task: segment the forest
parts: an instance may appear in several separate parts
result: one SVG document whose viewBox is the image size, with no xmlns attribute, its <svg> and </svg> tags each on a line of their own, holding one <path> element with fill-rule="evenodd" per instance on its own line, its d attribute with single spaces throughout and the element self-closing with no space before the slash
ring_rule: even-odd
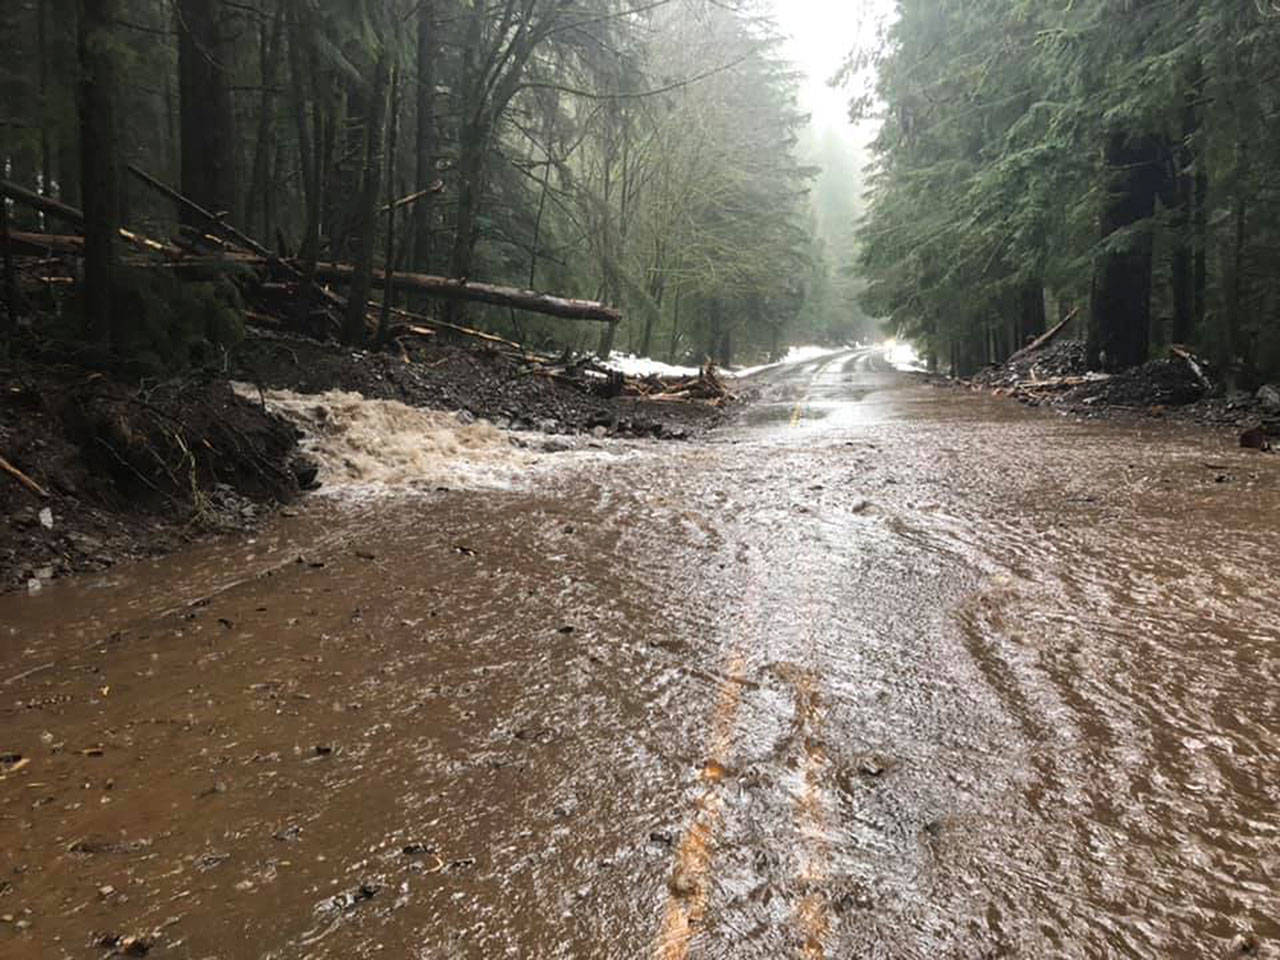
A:
<svg viewBox="0 0 1280 960">
<path fill-rule="evenodd" d="M 1112 371 L 1137 366 L 1172 344 L 1185 345 L 1213 363 L 1223 383 L 1248 388 L 1280 373 L 1280 137 L 1280 7 L 1271 0 L 1076 0 L 1066 3 L 989 0 L 900 0 L 897 19 L 884 42 L 853 51 L 845 71 L 875 70 L 878 87 L 852 104 L 855 116 L 882 115 L 870 211 L 860 230 L 859 268 L 868 282 L 863 306 L 921 345 L 933 365 L 965 374 L 1007 357 L 1051 322 L 1073 316 L 1087 339 L 1092 368 Z"/>
<path fill-rule="evenodd" d="M 810 193 L 816 169 L 803 165 L 796 147 L 807 122 L 795 103 L 796 78 L 765 9 L 700 0 L 502 0 L 24 0 L 3 5 L 0 150 L 4 165 L 6 346 L 33 328 L 94 358 L 136 361 L 156 373 L 201 361 L 241 335 L 246 300 L 283 288 L 289 325 L 363 346 L 383 338 L 391 311 L 473 324 L 545 350 L 623 350 L 676 362 L 775 357 L 790 341 L 850 339 L 858 313 L 848 281 L 816 236 Z M 595 324 L 545 318 L 498 298 L 482 308 L 453 299 L 440 279 L 540 291 L 604 306 Z M 57 284 L 15 277 L 14 256 L 83 254 L 82 274 Z"/>
</svg>

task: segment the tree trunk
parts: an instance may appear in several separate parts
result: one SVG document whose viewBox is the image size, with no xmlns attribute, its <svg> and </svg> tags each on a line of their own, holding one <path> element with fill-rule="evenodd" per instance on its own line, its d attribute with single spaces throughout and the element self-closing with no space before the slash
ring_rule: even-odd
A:
<svg viewBox="0 0 1280 960">
<path fill-rule="evenodd" d="M 49 69 L 51 55 L 47 27 L 49 0 L 38 0 L 36 11 L 37 20 L 40 115 L 40 152 L 41 160 L 40 191 L 43 196 L 53 197 L 53 172 L 52 140 L 50 132 L 51 112 Z"/>
<path fill-rule="evenodd" d="M 75 123 L 59 125 L 56 147 L 57 197 L 69 205 L 77 206 L 81 203 L 80 182 L 78 128 Z M 78 0 L 51 0 L 52 8 L 50 25 L 55 29 L 51 40 L 53 64 L 70 64 L 77 60 L 78 29 L 77 25 L 79 5 Z M 71 93 L 70 99 L 73 103 L 77 95 L 75 87 L 74 72 L 55 69 L 51 75 L 63 92 Z"/>
<path fill-rule="evenodd" d="M 267 238 L 271 233 L 269 173 L 271 165 L 271 148 L 276 140 L 274 132 L 274 88 L 277 81 L 279 55 L 285 15 L 284 1 L 280 0 L 268 38 L 266 24 L 262 25 L 260 36 L 260 76 L 262 85 L 257 132 L 249 188 L 246 194 L 244 215 L 240 219 L 249 234 Z"/>
<path fill-rule="evenodd" d="M 668 354 L 668 362 L 674 365 L 677 361 L 677 353 L 679 337 L 680 312 L 682 296 L 682 286 L 677 284 L 674 300 L 673 311 L 673 319 Z"/>
<path fill-rule="evenodd" d="M 365 120 L 364 158 L 359 204 L 353 226 L 357 237 L 357 255 L 343 331 L 344 342 L 355 345 L 365 341 L 365 316 L 371 287 L 376 236 L 377 211 L 381 186 L 384 134 L 389 76 L 388 53 L 380 52 L 375 68 L 374 79 Z"/>
<path fill-rule="evenodd" d="M 6 305 L 3 320 L 0 324 L 0 359 L 9 360 L 12 340 L 16 331 L 17 321 L 17 292 L 9 231 L 8 213 L 9 201 L 5 197 L 0 197 L 0 241 L 3 245 L 3 286 Z"/>
<path fill-rule="evenodd" d="M 117 350 L 123 349 L 123 330 L 111 307 L 116 258 L 120 181 L 114 116 L 117 96 L 114 51 L 117 40 L 111 33 L 118 14 L 115 0 L 79 0 L 79 56 L 80 68 L 79 107 L 85 248 L 84 315 L 90 337 Z"/>
<path fill-rule="evenodd" d="M 1203 234 L 1200 228 L 1205 222 L 1205 214 L 1201 207 L 1204 201 L 1202 186 L 1204 163 L 1201 135 L 1200 99 L 1203 95 L 1203 77 L 1201 67 L 1197 63 L 1184 99 L 1181 141 L 1173 152 L 1174 161 L 1173 222 L 1173 250 L 1171 256 L 1171 290 L 1173 305 L 1172 342 L 1184 344 L 1193 342 L 1203 318 L 1203 287 L 1198 282 L 1197 267 L 1203 264 Z"/>
<path fill-rule="evenodd" d="M 653 332 L 656 325 L 661 316 L 662 305 L 665 292 L 666 278 L 660 267 L 661 254 L 658 255 L 653 271 L 648 292 L 654 308 L 646 310 L 639 355 L 646 357 L 651 356 Z"/>
<path fill-rule="evenodd" d="M 480 200 L 483 194 L 486 155 L 492 128 L 488 103 L 490 92 L 486 79 L 487 67 L 479 62 L 486 13 L 484 5 L 476 4 L 467 20 L 461 75 L 463 118 L 459 128 L 458 191 L 453 244 L 449 262 L 450 275 L 465 280 L 472 272 Z M 460 319 L 461 309 L 452 303 L 447 313 L 452 321 Z"/>
<path fill-rule="evenodd" d="M 437 144 L 435 106 L 436 98 L 436 55 L 434 43 L 435 13 L 433 0 L 421 0 L 418 11 L 417 38 L 417 80 L 415 145 L 416 163 L 416 190 L 427 190 L 437 177 L 435 168 Z M 430 273 L 433 265 L 433 244 L 434 196 L 429 193 L 416 202 L 413 213 L 413 265 L 422 272 Z"/>
<path fill-rule="evenodd" d="M 1153 215 L 1161 178 L 1157 140 L 1149 136 L 1133 137 L 1122 131 L 1111 131 L 1106 138 L 1105 159 L 1108 190 L 1099 224 L 1105 248 L 1100 254 L 1095 269 L 1089 343 L 1090 362 L 1104 370 L 1119 371 L 1142 364 L 1147 358 L 1150 334 L 1150 308 L 1152 277 L 1152 235 L 1148 225 L 1140 225 Z"/>
<path fill-rule="evenodd" d="M 234 118 L 229 76 L 231 52 L 223 39 L 222 0 L 180 0 L 178 7 L 178 56 L 181 152 L 181 192 L 201 206 L 216 213 L 236 211 L 236 184 Z M 182 222 L 197 226 L 184 216 Z"/>
<path fill-rule="evenodd" d="M 1248 144 L 1242 133 L 1236 142 L 1235 194 L 1232 207 L 1232 220 L 1234 229 L 1231 255 L 1230 282 L 1227 288 L 1225 317 L 1219 347 L 1219 366 L 1229 389 L 1237 386 L 1243 344 L 1240 339 L 1245 326 L 1245 304 L 1244 283 L 1248 214 L 1248 195 L 1250 191 L 1250 158 Z"/>
<path fill-rule="evenodd" d="M 1046 314 L 1043 283 L 1038 277 L 1024 282 L 1020 290 L 1020 307 L 1016 341 L 1012 346 L 1013 353 L 1019 350 L 1029 342 L 1043 333 L 1046 327 Z"/>
<path fill-rule="evenodd" d="M 383 277 L 384 289 L 376 342 L 380 346 L 386 342 L 389 326 L 390 313 L 394 296 L 395 234 L 396 209 L 394 204 L 395 196 L 396 157 L 398 134 L 399 104 L 399 69 L 392 69 L 391 80 L 389 132 L 386 153 L 386 191 L 387 219 L 385 243 Z"/>
<path fill-rule="evenodd" d="M 450 263 L 450 272 L 452 276 L 466 279 L 472 271 L 475 244 L 477 239 L 476 222 L 482 190 L 482 179 L 484 172 L 484 155 L 487 149 L 488 135 L 482 123 L 468 123 L 463 131 L 458 166 L 459 190 L 454 242 Z"/>
</svg>

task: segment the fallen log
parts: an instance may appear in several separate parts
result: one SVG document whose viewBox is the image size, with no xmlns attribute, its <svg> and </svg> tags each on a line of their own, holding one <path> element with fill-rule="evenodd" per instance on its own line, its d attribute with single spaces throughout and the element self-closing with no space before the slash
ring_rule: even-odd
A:
<svg viewBox="0 0 1280 960">
<path fill-rule="evenodd" d="M 0 194 L 48 215 L 81 225 L 84 218 L 81 211 L 48 197 L 43 196 L 6 180 L 0 180 Z"/>
<path fill-rule="evenodd" d="M 1044 390 L 1063 389 L 1093 383 L 1104 382 L 1112 378 L 1110 374 L 1086 374 L 1081 375 L 1017 381 L 1009 386 L 1014 390 Z"/>
<path fill-rule="evenodd" d="M 269 261 L 275 259 L 274 254 L 264 246 L 225 222 L 222 217 L 209 211 L 144 171 L 133 164 L 127 164 L 127 170 L 142 182 L 173 201 L 190 212 L 203 219 L 229 239 Z"/>
<path fill-rule="evenodd" d="M 50 252 L 78 256 L 83 256 L 84 250 L 83 236 L 36 233 L 21 231 L 8 231 L 4 236 L 15 248 L 37 256 Z M 184 258 L 184 252 L 179 248 L 132 232 L 120 227 L 118 231 L 120 237 L 127 242 L 148 252 L 161 254 L 170 259 L 176 260 Z"/>
<path fill-rule="evenodd" d="M 392 315 L 412 321 L 432 328 L 449 330 L 467 336 L 514 349 L 527 358 L 541 361 L 542 358 L 531 355 L 522 344 L 490 333 L 438 320 L 400 308 L 392 307 L 388 309 Z M 370 300 L 370 312 L 382 309 L 382 303 Z"/>
<path fill-rule="evenodd" d="M 382 207 L 380 212 L 384 215 L 402 207 L 410 205 L 429 195 L 442 192 L 444 188 L 443 180 L 436 180 L 427 188 L 410 194 Z"/>
<path fill-rule="evenodd" d="M 598 302 L 566 298 L 515 288 L 422 274 L 397 272 L 391 277 L 392 288 L 415 290 L 436 298 L 483 303 L 518 309 L 561 318 L 616 323 L 622 320 L 621 311 Z M 321 262 L 316 264 L 316 277 L 335 282 L 349 282 L 354 274 L 354 267 L 348 264 Z M 375 284 L 387 286 L 383 270 L 375 269 L 373 273 Z"/>
<path fill-rule="evenodd" d="M 1070 312 L 1067 316 L 1050 330 L 1009 357 L 1005 364 L 1012 363 L 1043 348 L 1056 339 L 1078 314 L 1079 307 Z"/>
</svg>

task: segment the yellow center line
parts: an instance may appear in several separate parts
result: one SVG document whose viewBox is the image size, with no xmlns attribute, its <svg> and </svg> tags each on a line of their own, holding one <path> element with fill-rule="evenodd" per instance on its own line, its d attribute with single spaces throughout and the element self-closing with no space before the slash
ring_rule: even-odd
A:
<svg viewBox="0 0 1280 960">
<path fill-rule="evenodd" d="M 794 914 L 793 922 L 803 937 L 801 955 L 806 960 L 823 960 L 825 956 L 825 941 L 830 929 L 826 898 L 817 887 L 827 879 L 829 858 L 828 842 L 825 837 L 825 818 L 823 809 L 821 780 L 827 759 L 822 747 L 814 740 L 812 733 L 820 714 L 820 705 L 812 674 L 804 673 L 796 680 L 796 703 L 798 727 L 803 737 L 804 749 L 804 779 L 801 791 L 796 797 L 796 817 L 805 846 L 804 858 L 799 878 L 806 891 Z"/>
<path fill-rule="evenodd" d="M 827 878 L 830 854 L 825 836 L 821 781 L 827 758 L 812 734 L 820 718 L 820 706 L 813 673 L 801 672 L 795 681 L 797 726 L 804 740 L 804 778 L 801 791 L 795 798 L 796 818 L 805 847 L 799 879 L 805 892 L 794 913 L 793 922 L 802 937 L 801 956 L 806 960 L 825 960 L 825 942 L 830 930 L 827 902 L 819 887 Z M 797 427 L 803 419 L 812 395 L 812 381 L 802 401 L 796 404 L 792 414 L 791 427 Z M 810 662 L 816 657 L 816 644 L 811 644 Z"/>
<path fill-rule="evenodd" d="M 739 652 L 727 663 L 713 715 L 708 757 L 699 776 L 706 788 L 695 805 L 694 819 L 677 849 L 663 924 L 655 948 L 655 960 L 684 960 L 704 918 L 708 904 L 714 836 L 722 817 L 725 802 L 720 790 L 734 738 L 736 718 L 745 681 L 745 657 Z M 805 791 L 798 804 L 809 812 L 800 816 L 814 843 L 802 879 L 816 883 L 825 878 L 826 850 L 820 835 L 822 818 L 819 782 L 825 759 L 820 750 L 806 738 Z M 823 942 L 829 928 L 825 901 L 819 894 L 809 893 L 797 909 L 798 925 L 805 934 L 804 957 L 818 960 L 825 957 Z M 793 409 L 790 424 L 794 428 L 803 420 L 811 395 L 811 387 Z M 807 693 L 799 696 L 808 712 L 815 708 L 811 682 L 807 678 L 801 683 Z"/>
<path fill-rule="evenodd" d="M 727 666 L 712 719 L 712 732 L 708 757 L 699 777 L 707 787 L 696 804 L 694 820 L 677 849 L 675 865 L 669 884 L 670 893 L 655 953 L 656 960 L 683 960 L 706 912 L 714 835 L 720 821 L 724 803 L 719 786 L 725 776 L 743 687 L 745 659 L 740 653 L 734 656 Z"/>
</svg>

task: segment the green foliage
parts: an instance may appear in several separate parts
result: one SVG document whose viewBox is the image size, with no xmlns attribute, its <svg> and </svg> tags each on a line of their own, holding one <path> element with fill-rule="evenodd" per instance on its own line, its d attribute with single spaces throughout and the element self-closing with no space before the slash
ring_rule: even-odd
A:
<svg viewBox="0 0 1280 960">
<path fill-rule="evenodd" d="M 1188 309 L 1196 314 L 1190 333 L 1199 347 L 1242 375 L 1280 371 L 1265 348 L 1279 320 L 1280 281 L 1275 270 L 1280 195 L 1268 187 L 1280 172 L 1280 151 L 1269 132 L 1280 109 L 1280 75 L 1274 69 L 1274 51 L 1280 48 L 1280 14 L 1260 4 L 1087 0 L 1061 4 L 1030 0 L 902 0 L 884 52 L 850 59 L 852 65 L 875 63 L 885 122 L 878 142 L 871 211 L 862 229 L 860 266 L 869 283 L 862 302 L 892 331 L 913 337 L 929 352 L 962 368 L 1001 357 L 1020 345 L 1016 291 L 1040 284 L 1063 312 L 1072 304 L 1086 314 L 1095 266 L 1114 253 L 1152 242 L 1158 283 L 1153 296 L 1151 341 L 1166 344 L 1178 324 L 1168 318 Z M 1110 131 L 1158 142 L 1163 179 L 1155 216 L 1116 230 L 1100 229 L 1100 216 L 1115 194 L 1113 172 L 1104 167 L 1102 145 Z M 1203 277 L 1180 286 L 1200 261 Z"/>
<path fill-rule="evenodd" d="M 124 268 L 117 272 L 112 309 L 121 312 L 131 340 L 117 348 L 117 353 L 139 375 L 160 376 L 167 372 L 195 367 L 215 366 L 221 362 L 225 350 L 234 346 L 243 336 L 243 306 L 238 287 L 228 276 L 215 276 L 197 281 L 176 279 L 170 271 L 142 268 Z"/>
<path fill-rule="evenodd" d="M 288 247 L 308 257 L 367 262 L 393 257 L 400 269 L 422 269 L 615 302 L 626 311 L 617 346 L 689 359 L 767 356 L 792 336 L 840 337 L 850 326 L 853 283 L 839 268 L 852 251 L 847 225 L 811 224 L 808 192 L 814 173 L 797 161 L 797 139 L 805 123 L 795 106 L 795 77 L 777 55 L 778 42 L 754 2 L 635 4 L 629 0 L 537 0 L 487 5 L 461 0 L 210 0 L 196 5 L 211 25 L 208 82 L 230 98 L 234 132 L 231 183 L 240 196 L 227 205 L 230 220 L 273 247 L 278 229 Z M 62 199 L 78 204 L 80 146 L 75 108 L 76 0 L 29 0 L 0 14 L 5 54 L 0 85 L 14 111 L 0 131 L 0 149 L 15 179 L 32 187 L 47 173 Z M 202 103 L 184 102 L 178 50 L 184 5 L 161 0 L 117 0 L 119 14 L 108 38 L 119 81 L 115 96 L 120 165 L 132 162 L 172 184 L 181 183 L 181 120 L 199 119 Z M 222 309 L 234 306 L 223 294 L 128 273 L 117 284 L 128 331 L 118 350 L 155 366 L 187 364 L 193 345 L 207 353 L 235 330 Z M 595 348 L 596 327 L 478 310 L 472 320 L 556 345 Z M 178 226 L 173 204 L 127 178 L 121 184 L 121 222 L 153 237 L 169 237 Z M 370 217 L 372 171 L 390 178 L 390 197 L 418 193 L 439 179 L 442 187 L 396 218 L 391 251 L 381 213 Z M 390 67 L 399 77 L 399 95 L 386 112 L 400 122 L 394 157 L 379 156 L 386 130 L 369 130 L 378 71 Z"/>
</svg>

